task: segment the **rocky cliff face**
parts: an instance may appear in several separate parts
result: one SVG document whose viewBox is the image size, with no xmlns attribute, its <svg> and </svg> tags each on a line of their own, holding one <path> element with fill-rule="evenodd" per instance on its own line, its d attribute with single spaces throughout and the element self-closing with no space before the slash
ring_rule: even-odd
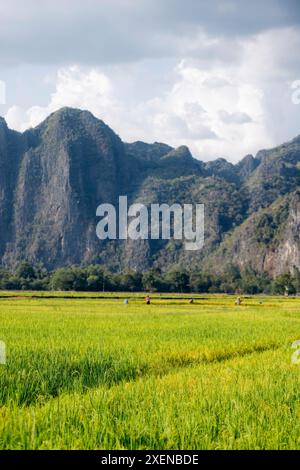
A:
<svg viewBox="0 0 300 470">
<path fill-rule="evenodd" d="M 250 266 L 255 272 L 268 272 L 273 278 L 285 272 L 293 272 L 295 268 L 300 268 L 300 192 L 297 190 L 277 200 L 273 204 L 252 214 L 245 222 L 228 236 L 219 246 L 205 261 L 205 268 L 220 273 L 228 262 L 238 267 L 242 270 Z"/>
<path fill-rule="evenodd" d="M 0 117 L 0 260 L 3 265 L 13 267 L 22 259 L 42 264 L 49 269 L 76 263 L 104 263 L 113 269 L 147 269 L 153 264 L 166 268 L 173 263 L 216 271 L 230 263 L 242 266 L 249 264 L 258 270 L 265 270 L 274 275 L 300 267 L 299 227 L 300 207 L 298 188 L 300 184 L 300 138 L 272 150 L 259 152 L 256 157 L 247 156 L 237 166 L 220 159 L 206 164 L 194 159 L 186 146 L 175 149 L 163 143 L 147 144 L 140 142 L 126 144 L 106 125 L 86 111 L 65 108 L 48 117 L 41 125 L 22 134 L 9 130 L 4 120 Z M 116 205 L 119 195 L 128 195 L 129 202 L 156 203 L 204 203 L 206 215 L 206 240 L 204 249 L 198 252 L 186 252 L 181 241 L 100 241 L 96 236 L 96 207 L 104 201 Z"/>
<path fill-rule="evenodd" d="M 300 193 L 297 191 L 289 197 L 288 212 L 288 217 L 278 233 L 278 241 L 272 250 L 266 248 L 266 253 L 263 268 L 266 272 L 270 272 L 273 277 L 285 272 L 293 271 L 294 267 L 299 269 L 300 263 Z"/>
<path fill-rule="evenodd" d="M 10 265 L 25 256 L 33 262 L 39 261 L 51 268 L 58 265 L 92 260 L 99 249 L 99 240 L 95 237 L 96 208 L 102 201 L 115 203 L 118 195 L 117 190 L 126 191 L 126 159 L 122 142 L 105 124 L 95 119 L 91 114 L 68 109 L 64 109 L 51 116 L 37 128 L 26 132 L 21 138 L 27 143 L 19 154 L 1 152 L 1 156 L 6 165 L 6 172 L 1 181 L 1 191 L 5 200 L 6 218 L 12 228 L 2 244 L 3 262 Z"/>
<path fill-rule="evenodd" d="M 13 209 L 14 207 L 14 195 L 17 184 L 18 173 L 22 154 L 26 148 L 26 141 L 21 134 L 9 130 L 4 120 L 0 117 L 0 221 L 1 225 L 0 236 L 0 258 L 3 258 L 7 247 L 14 237 Z"/>
</svg>

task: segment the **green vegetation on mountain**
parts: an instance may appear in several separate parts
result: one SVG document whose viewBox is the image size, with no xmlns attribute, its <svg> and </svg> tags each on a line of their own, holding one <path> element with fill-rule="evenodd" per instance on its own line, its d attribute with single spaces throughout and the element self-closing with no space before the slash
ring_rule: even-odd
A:
<svg viewBox="0 0 300 470">
<path fill-rule="evenodd" d="M 256 272 L 274 277 L 300 269 L 300 247 L 299 243 L 300 203 L 298 189 L 300 185 L 300 137 L 274 149 L 260 151 L 256 156 L 248 155 L 235 166 L 222 158 L 209 162 L 202 162 L 193 158 L 188 148 L 184 146 L 175 149 L 163 143 L 146 144 L 142 142 L 124 143 L 108 126 L 88 112 L 69 108 L 64 108 L 49 116 L 42 124 L 21 134 L 8 129 L 4 119 L 0 118 L 0 261 L 3 267 L 12 270 L 23 261 L 50 270 L 66 266 L 99 264 L 116 273 L 127 269 L 140 272 L 155 268 L 168 272 L 174 264 L 188 271 L 216 274 L 224 272 L 227 265 L 232 264 L 242 270 L 249 265 Z M 205 205 L 205 247 L 197 252 L 186 252 L 182 242 L 173 240 L 101 241 L 96 237 L 96 208 L 103 202 L 116 204 L 120 195 L 128 195 L 128 203 L 141 202 L 148 206 L 152 203 L 200 203 Z"/>
</svg>

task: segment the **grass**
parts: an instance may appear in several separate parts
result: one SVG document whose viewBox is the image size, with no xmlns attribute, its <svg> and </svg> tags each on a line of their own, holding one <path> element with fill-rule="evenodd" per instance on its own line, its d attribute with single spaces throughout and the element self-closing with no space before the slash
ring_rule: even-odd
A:
<svg viewBox="0 0 300 470">
<path fill-rule="evenodd" d="M 227 296 L 195 296 L 195 304 L 189 305 L 186 296 L 154 296 L 151 306 L 145 306 L 142 295 L 107 294 L 91 295 L 70 293 L 39 294 L 33 299 L 30 293 L 0 293 L 0 339 L 7 344 L 7 365 L 0 365 L 0 449 L 300 449 L 300 365 L 291 364 L 292 342 L 300 338 L 300 299 L 256 297 L 245 299 L 241 307 L 234 306 L 234 298 Z M 123 296 L 130 297 L 129 305 L 123 305 Z"/>
</svg>

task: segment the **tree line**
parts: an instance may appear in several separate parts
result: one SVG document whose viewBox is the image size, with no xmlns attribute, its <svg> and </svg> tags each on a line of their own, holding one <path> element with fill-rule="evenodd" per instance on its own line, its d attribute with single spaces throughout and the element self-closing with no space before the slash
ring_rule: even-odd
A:
<svg viewBox="0 0 300 470">
<path fill-rule="evenodd" d="M 283 274 L 272 280 L 267 273 L 258 273 L 249 268 L 241 272 L 238 267 L 229 264 L 221 275 L 205 273 L 200 271 L 188 271 L 176 265 L 164 273 L 158 268 L 152 268 L 145 272 L 126 271 L 119 273 L 110 272 L 100 265 L 82 266 L 73 266 L 60 268 L 50 272 L 39 266 L 33 266 L 27 262 L 21 262 L 13 272 L 3 268 L 0 269 L 0 289 L 7 290 L 54 290 L 103 292 L 114 291 L 137 292 L 148 291 L 152 292 L 207 293 L 236 293 L 252 295 L 261 293 L 270 294 L 285 294 L 294 295 L 300 292 L 300 271 L 296 269 L 293 275 L 289 274 Z"/>
</svg>

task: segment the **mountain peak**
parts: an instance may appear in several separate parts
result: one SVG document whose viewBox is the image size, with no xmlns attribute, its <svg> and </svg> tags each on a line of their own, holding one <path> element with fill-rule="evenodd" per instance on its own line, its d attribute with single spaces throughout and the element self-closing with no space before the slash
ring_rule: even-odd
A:
<svg viewBox="0 0 300 470">
<path fill-rule="evenodd" d="M 180 146 L 175 149 L 173 149 L 163 158 L 167 159 L 174 158 L 182 160 L 192 160 L 193 158 L 188 147 L 184 145 Z"/>
<path fill-rule="evenodd" d="M 54 133 L 59 139 L 63 139 L 66 137 L 72 140 L 77 136 L 77 138 L 89 135 L 94 137 L 95 139 L 97 135 L 100 140 L 105 140 L 113 145 L 121 145 L 121 141 L 118 135 L 103 121 L 94 116 L 90 111 L 77 109 L 78 108 L 63 107 L 49 115 L 43 122 L 38 125 L 35 129 L 41 135 Z"/>
<path fill-rule="evenodd" d="M 77 120 L 89 120 L 98 121 L 102 123 L 104 122 L 97 119 L 90 111 L 69 107 L 63 107 L 56 111 L 55 111 L 48 116 L 45 121 L 44 120 L 41 124 L 52 122 L 66 123 L 70 122 L 71 123 Z"/>
</svg>

